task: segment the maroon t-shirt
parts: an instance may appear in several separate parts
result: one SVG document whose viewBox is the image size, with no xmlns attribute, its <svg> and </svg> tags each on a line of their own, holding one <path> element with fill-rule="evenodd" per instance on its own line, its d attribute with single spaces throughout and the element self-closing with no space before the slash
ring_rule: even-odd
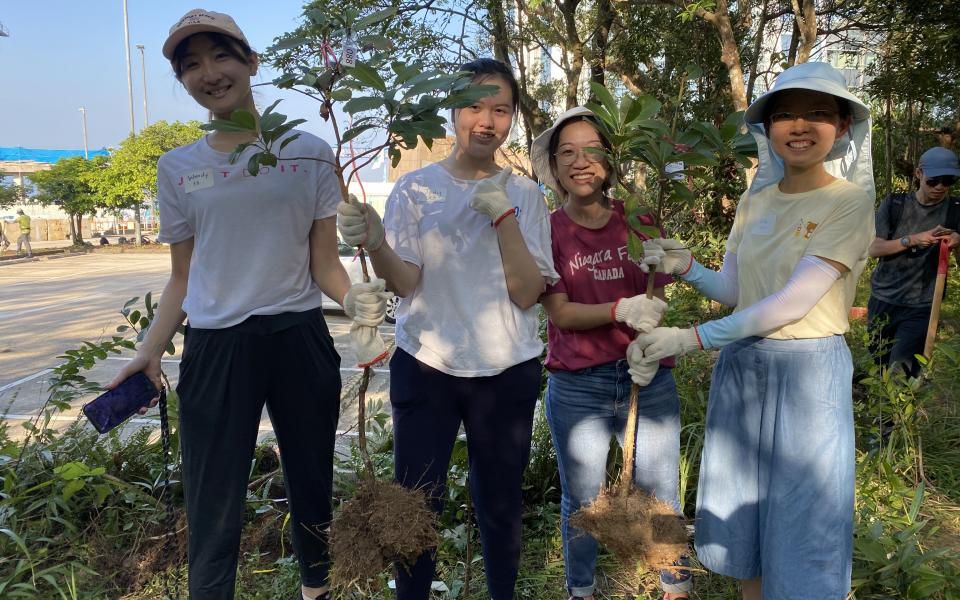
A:
<svg viewBox="0 0 960 600">
<path fill-rule="evenodd" d="M 598 229 L 590 229 L 577 224 L 560 208 L 551 214 L 552 251 L 555 268 L 561 277 L 558 283 L 547 287 L 545 294 L 565 293 L 571 302 L 586 304 L 603 304 L 646 292 L 647 276 L 629 257 L 627 251 L 627 225 L 622 201 L 614 201 L 612 214 L 606 225 Z M 548 353 L 545 366 L 550 370 L 578 370 L 625 358 L 626 348 L 635 336 L 634 330 L 623 323 L 614 323 L 587 330 L 563 330 L 549 322 L 548 327 Z M 655 286 L 661 287 L 674 281 L 671 275 L 656 273 Z M 671 357 L 661 361 L 662 366 L 673 367 L 676 361 Z M 644 216 L 640 219 L 644 224 L 653 225 L 653 217 Z M 649 238 L 637 232 L 643 240 Z"/>
</svg>

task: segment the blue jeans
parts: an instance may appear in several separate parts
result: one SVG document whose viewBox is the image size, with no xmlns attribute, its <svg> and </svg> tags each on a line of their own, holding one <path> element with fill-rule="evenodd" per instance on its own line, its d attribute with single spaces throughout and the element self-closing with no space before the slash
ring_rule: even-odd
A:
<svg viewBox="0 0 960 600">
<path fill-rule="evenodd" d="M 763 578 L 763 598 L 780 600 L 843 599 L 851 587 L 855 468 L 854 430 L 852 408 L 852 360 L 842 335 L 823 338 L 781 340 L 750 337 L 724 347 L 714 369 L 707 412 L 696 512 L 696 548 L 699 561 L 710 570 L 739 579 Z"/>
<path fill-rule="evenodd" d="M 557 454 L 562 490 L 561 515 L 562 539 L 568 589 L 573 596 L 589 596 L 593 593 L 597 543 L 594 537 L 569 525 L 569 517 L 581 507 L 592 502 L 606 482 L 606 468 L 610 437 L 615 434 L 622 447 L 631 387 L 626 361 L 620 360 L 577 371 L 557 371 L 550 374 L 546 399 L 546 413 Z M 639 389 L 634 481 L 637 486 L 679 509 L 678 489 L 680 417 L 676 385 L 670 369 L 661 368 L 648 386 Z M 688 573 L 680 574 L 664 571 L 661 575 L 661 585 L 666 592 L 689 591 L 692 582 Z"/>
</svg>

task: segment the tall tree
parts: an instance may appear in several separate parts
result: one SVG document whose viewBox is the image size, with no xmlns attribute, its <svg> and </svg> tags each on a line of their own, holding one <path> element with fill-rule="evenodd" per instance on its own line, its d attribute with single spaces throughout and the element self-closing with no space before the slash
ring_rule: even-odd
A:
<svg viewBox="0 0 960 600">
<path fill-rule="evenodd" d="M 82 219 L 84 215 L 94 216 L 98 208 L 102 208 L 103 204 L 92 187 L 91 182 L 97 170 L 105 161 L 105 157 L 97 157 L 91 160 L 78 156 L 70 158 L 63 158 L 53 165 L 51 169 L 34 173 L 31 178 L 39 191 L 37 198 L 43 205 L 57 204 L 70 218 L 71 239 L 77 244 L 82 243 Z"/>
<path fill-rule="evenodd" d="M 132 209 L 138 214 L 146 201 L 157 196 L 157 162 L 162 154 L 177 147 L 194 142 L 202 136 L 199 122 L 193 121 L 187 123 L 159 121 L 145 128 L 139 134 L 129 135 L 109 158 L 91 177 L 89 182 L 101 198 L 105 206 L 114 209 Z M 136 219 L 135 242 L 140 243 L 141 232 L 139 228 L 140 220 Z"/>
</svg>

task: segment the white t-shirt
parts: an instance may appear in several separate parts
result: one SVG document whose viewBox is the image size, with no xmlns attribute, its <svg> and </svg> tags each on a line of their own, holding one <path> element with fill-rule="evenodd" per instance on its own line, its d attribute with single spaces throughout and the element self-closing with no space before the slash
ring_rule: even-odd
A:
<svg viewBox="0 0 960 600">
<path fill-rule="evenodd" d="M 463 377 L 491 376 L 541 354 L 543 346 L 538 334 L 538 306 L 521 310 L 508 296 L 497 234 L 488 217 L 471 209 L 468 204 L 478 180 L 458 180 L 438 163 L 400 177 L 387 202 L 384 222 L 387 240 L 400 258 L 421 268 L 420 282 L 410 296 L 402 300 L 398 308 L 396 330 L 396 345 L 424 363 L 447 374 Z M 552 262 L 550 226 L 547 208 L 539 188 L 528 178 L 510 176 L 506 192 L 519 209 L 518 218 L 523 237 L 543 276 L 553 284 L 559 279 Z"/>
<path fill-rule="evenodd" d="M 186 295 L 182 307 L 194 328 L 221 329 L 240 323 L 250 316 L 306 311 L 321 306 L 321 294 L 310 274 L 309 233 L 314 220 L 334 216 L 341 197 L 337 178 L 331 166 L 314 160 L 279 160 L 275 167 L 261 166 L 259 175 L 252 177 L 245 167 L 255 150 L 248 147 L 234 164 L 229 164 L 229 153 L 216 151 L 203 139 L 163 154 L 158 163 L 158 194 L 161 227 L 157 239 L 168 244 L 195 238 Z M 311 134 L 294 130 L 301 136 L 285 147 L 282 156 L 313 157 L 334 160 L 329 144 Z"/>
</svg>

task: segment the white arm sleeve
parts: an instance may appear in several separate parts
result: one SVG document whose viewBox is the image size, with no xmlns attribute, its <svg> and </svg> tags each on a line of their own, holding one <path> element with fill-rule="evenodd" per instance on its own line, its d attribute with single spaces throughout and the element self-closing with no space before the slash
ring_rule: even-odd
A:
<svg viewBox="0 0 960 600">
<path fill-rule="evenodd" d="M 720 272 L 713 271 L 694 261 L 689 271 L 681 277 L 689 283 L 702 294 L 713 300 L 730 307 L 736 306 L 739 292 L 738 279 L 737 254 L 726 251 Z"/>
<path fill-rule="evenodd" d="M 805 316 L 828 291 L 841 274 L 838 270 L 820 258 L 808 255 L 801 258 L 790 278 L 782 289 L 743 310 L 724 318 L 708 322 L 696 328 L 704 348 L 713 348 L 720 347 L 749 336 L 760 335 L 774 331 Z"/>
</svg>

